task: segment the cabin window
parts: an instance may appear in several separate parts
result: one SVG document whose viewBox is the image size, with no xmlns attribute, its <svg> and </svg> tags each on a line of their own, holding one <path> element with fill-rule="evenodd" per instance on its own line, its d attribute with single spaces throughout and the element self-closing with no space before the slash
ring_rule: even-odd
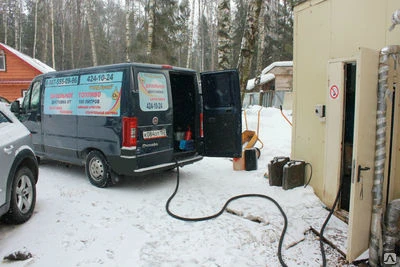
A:
<svg viewBox="0 0 400 267">
<path fill-rule="evenodd" d="M 0 50 L 0 71 L 5 71 L 6 69 L 5 54 L 3 50 Z"/>
</svg>

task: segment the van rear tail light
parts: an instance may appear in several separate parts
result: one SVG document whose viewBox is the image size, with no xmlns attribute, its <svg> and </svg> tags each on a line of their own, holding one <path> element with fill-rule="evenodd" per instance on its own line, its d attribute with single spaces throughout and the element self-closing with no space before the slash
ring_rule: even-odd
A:
<svg viewBox="0 0 400 267">
<path fill-rule="evenodd" d="M 203 121 L 203 113 L 200 113 L 200 137 L 203 138 L 204 136 L 204 131 L 203 124 L 204 126 Z"/>
<path fill-rule="evenodd" d="M 123 146 L 126 147 L 132 147 L 137 145 L 137 131 L 138 133 L 137 125 L 138 127 L 137 118 L 135 117 L 123 117 Z"/>
</svg>

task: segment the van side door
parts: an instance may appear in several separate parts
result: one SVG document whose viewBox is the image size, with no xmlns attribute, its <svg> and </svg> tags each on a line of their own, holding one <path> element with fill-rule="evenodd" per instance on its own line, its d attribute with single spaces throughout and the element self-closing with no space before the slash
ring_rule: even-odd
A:
<svg viewBox="0 0 400 267">
<path fill-rule="evenodd" d="M 41 107 L 42 103 L 41 99 L 42 91 L 42 78 L 40 77 L 33 81 L 24 98 L 22 103 L 21 110 L 22 111 L 20 119 L 23 124 L 27 127 L 32 134 L 33 149 L 39 156 L 44 150 L 43 143 L 42 120 L 42 114 Z"/>
<path fill-rule="evenodd" d="M 242 130 L 241 121 L 241 102 L 239 80 L 239 75 L 237 70 L 226 70 L 215 72 L 205 72 L 200 74 L 201 80 L 202 95 L 203 101 L 203 119 L 204 141 L 204 155 L 212 157 L 241 157 L 242 153 L 242 145 L 241 134 Z"/>
</svg>

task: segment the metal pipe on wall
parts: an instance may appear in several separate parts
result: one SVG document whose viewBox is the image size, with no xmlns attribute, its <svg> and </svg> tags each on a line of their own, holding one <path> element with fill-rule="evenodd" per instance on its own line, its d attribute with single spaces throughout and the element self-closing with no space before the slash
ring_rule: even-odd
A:
<svg viewBox="0 0 400 267">
<path fill-rule="evenodd" d="M 378 90 L 377 113 L 376 118 L 377 124 L 376 129 L 375 152 L 375 169 L 372 193 L 372 197 L 373 201 L 372 206 L 371 224 L 370 233 L 369 256 L 369 262 L 370 266 L 381 266 L 381 262 L 383 253 L 382 225 L 383 221 L 383 189 L 386 154 L 386 111 L 387 107 L 386 102 L 386 96 L 390 94 L 392 89 L 388 88 L 389 60 L 390 57 L 396 57 L 400 55 L 400 46 L 389 46 L 382 49 L 380 53 L 378 81 Z"/>
<path fill-rule="evenodd" d="M 392 200 L 388 205 L 385 213 L 385 217 L 383 233 L 383 253 L 394 253 L 395 249 L 396 242 L 399 237 L 399 230 L 400 208 L 400 199 Z M 384 264 L 385 266 L 385 261 Z"/>
</svg>

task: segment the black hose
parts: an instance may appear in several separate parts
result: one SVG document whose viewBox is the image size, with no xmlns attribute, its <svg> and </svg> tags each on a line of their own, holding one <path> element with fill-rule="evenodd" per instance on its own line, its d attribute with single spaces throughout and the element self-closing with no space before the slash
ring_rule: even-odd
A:
<svg viewBox="0 0 400 267">
<path fill-rule="evenodd" d="M 323 266 L 327 266 L 326 259 L 325 251 L 323 243 L 324 239 L 323 234 L 326 226 L 329 221 L 335 210 L 335 208 L 339 200 L 339 198 L 341 194 L 343 183 L 342 181 L 341 183 L 332 208 L 331 209 L 320 231 L 320 247 L 323 263 L 322 267 Z"/>
<path fill-rule="evenodd" d="M 218 212 L 212 215 L 204 217 L 192 218 L 188 218 L 177 215 L 171 212 L 169 208 L 170 203 L 176 194 L 178 190 L 179 186 L 179 181 L 180 177 L 179 172 L 179 166 L 177 163 L 177 181 L 175 190 L 169 198 L 166 203 L 166 210 L 169 215 L 174 218 L 179 220 L 192 222 L 199 221 L 203 221 L 213 219 L 219 216 L 223 213 L 230 202 L 237 199 L 248 197 L 258 197 L 267 199 L 274 203 L 281 213 L 284 219 L 284 226 L 280 238 L 278 248 L 278 255 L 279 261 L 283 267 L 287 266 L 283 260 L 281 250 L 282 252 L 283 241 L 287 228 L 287 217 L 280 205 L 272 198 L 265 195 L 259 194 L 244 194 L 232 197 L 225 203 L 222 209 Z"/>
<path fill-rule="evenodd" d="M 310 167 L 310 176 L 308 180 L 304 186 L 305 189 L 309 184 L 311 182 L 312 176 L 312 172 L 313 172 L 311 163 L 306 163 L 305 166 L 309 165 Z"/>
</svg>

